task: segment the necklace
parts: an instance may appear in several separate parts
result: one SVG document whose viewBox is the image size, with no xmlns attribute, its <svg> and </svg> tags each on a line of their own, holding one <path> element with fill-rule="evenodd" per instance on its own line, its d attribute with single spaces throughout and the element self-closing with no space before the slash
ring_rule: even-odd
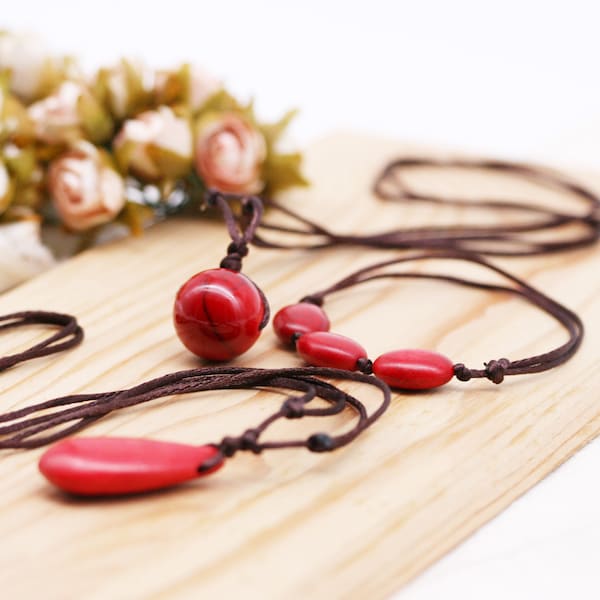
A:
<svg viewBox="0 0 600 600">
<path fill-rule="evenodd" d="M 581 319 L 572 311 L 515 276 L 494 265 L 481 256 L 453 251 L 435 252 L 422 252 L 382 262 L 360 269 L 321 291 L 305 296 L 299 303 L 282 308 L 274 317 L 273 324 L 276 333 L 282 342 L 288 345 L 294 344 L 297 352 L 309 364 L 363 372 L 367 374 L 373 373 L 395 389 L 431 389 L 443 385 L 455 377 L 463 382 L 475 378 L 485 378 L 499 385 L 507 376 L 542 372 L 562 364 L 576 352 L 581 343 L 584 329 Z M 462 363 L 454 363 L 448 358 L 433 351 L 420 349 L 399 349 L 388 352 L 371 361 L 363 347 L 352 339 L 329 331 L 330 321 L 322 307 L 326 298 L 330 295 L 363 283 L 386 278 L 414 278 L 440 280 L 478 289 L 507 293 L 520 297 L 546 313 L 560 323 L 569 335 L 568 341 L 553 350 L 534 356 L 517 360 L 503 358 L 487 361 L 482 369 L 469 368 Z M 390 266 L 429 259 L 463 261 L 480 265 L 508 280 L 511 285 L 491 284 L 451 275 L 387 271 Z"/>
<path fill-rule="evenodd" d="M 206 204 L 211 207 L 218 207 L 222 213 L 231 239 L 226 255 L 221 262 L 219 268 L 206 270 L 195 275 L 182 285 L 176 296 L 173 315 L 176 333 L 186 348 L 199 357 L 214 361 L 230 360 L 248 350 L 256 341 L 269 319 L 269 304 L 262 290 L 251 280 L 241 273 L 242 259 L 248 254 L 248 245 L 260 221 L 263 210 L 261 200 L 254 196 L 241 197 L 227 196 L 214 190 L 206 195 Z M 244 229 L 240 230 L 229 204 L 230 199 L 239 200 L 246 220 Z"/>
</svg>

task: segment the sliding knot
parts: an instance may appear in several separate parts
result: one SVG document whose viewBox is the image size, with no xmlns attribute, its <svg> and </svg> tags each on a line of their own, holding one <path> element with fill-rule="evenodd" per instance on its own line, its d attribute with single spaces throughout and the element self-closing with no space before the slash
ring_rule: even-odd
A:
<svg viewBox="0 0 600 600">
<path fill-rule="evenodd" d="M 262 450 L 257 440 L 260 432 L 254 429 L 248 429 L 240 437 L 224 437 L 218 447 L 222 454 L 228 457 L 232 457 L 237 451 L 242 450 L 251 451 L 256 454 L 259 454 Z"/>
<path fill-rule="evenodd" d="M 496 384 L 500 384 L 504 379 L 506 371 L 510 364 L 509 360 L 505 358 L 502 358 L 497 360 L 492 360 L 485 364 L 485 373 L 487 378 L 491 381 Z"/>
<path fill-rule="evenodd" d="M 316 305 L 316 306 L 320 307 L 322 306 L 324 301 L 323 298 L 317 295 L 310 295 L 303 297 L 300 301 L 300 302 L 304 302 Z"/>
<path fill-rule="evenodd" d="M 456 363 L 453 368 L 455 377 L 459 380 L 464 382 L 469 381 L 472 377 L 471 370 L 462 363 Z"/>
<path fill-rule="evenodd" d="M 296 397 L 290 397 L 283 403 L 282 407 L 282 411 L 287 419 L 291 419 L 300 418 L 304 416 L 305 404 L 304 400 L 300 398 Z"/>
<path fill-rule="evenodd" d="M 248 429 L 242 434 L 241 438 L 241 449 L 244 450 L 250 451 L 256 454 L 261 453 L 262 449 L 258 443 L 258 437 L 261 433 L 255 429 Z"/>
<path fill-rule="evenodd" d="M 220 268 L 225 268 L 233 271 L 240 272 L 242 265 L 242 260 L 248 253 L 248 248 L 246 242 L 231 242 L 227 248 L 228 253 L 226 257 L 224 257 L 220 264 Z"/>
</svg>

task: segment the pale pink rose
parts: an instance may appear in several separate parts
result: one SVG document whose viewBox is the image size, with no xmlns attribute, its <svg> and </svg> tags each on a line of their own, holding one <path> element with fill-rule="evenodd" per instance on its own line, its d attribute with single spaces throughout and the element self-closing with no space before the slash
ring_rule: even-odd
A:
<svg viewBox="0 0 600 600">
<path fill-rule="evenodd" d="M 56 210 L 65 224 L 71 229 L 79 231 L 109 222 L 121 211 L 125 203 L 125 193 L 123 180 L 116 171 L 102 162 L 99 152 L 94 146 L 86 142 L 80 142 L 77 147 L 52 161 L 48 173 L 48 186 Z"/>
<path fill-rule="evenodd" d="M 196 111 L 201 108 L 204 103 L 213 95 L 222 88 L 222 82 L 204 68 L 198 66 L 192 65 L 189 72 L 189 103 L 192 110 Z"/>
<path fill-rule="evenodd" d="M 261 170 L 266 154 L 266 145 L 263 135 L 242 117 L 233 113 L 227 113 L 206 119 L 199 124 L 195 147 L 195 168 L 208 186 L 227 192 L 242 194 L 258 193 L 263 189 L 264 183 L 261 179 Z"/>
<path fill-rule="evenodd" d="M 44 84 L 46 73 L 52 66 L 53 59 L 43 39 L 33 34 L 25 33 L 0 32 L 0 70 L 7 70 L 11 73 L 10 82 L 10 88 L 21 100 L 28 102 L 38 96 Z"/>
<path fill-rule="evenodd" d="M 37 138 L 49 144 L 72 141 L 80 137 L 81 120 L 78 108 L 79 97 L 86 91 L 81 84 L 71 81 L 63 82 L 55 93 L 29 106 L 28 111 L 29 116 L 34 126 L 34 131 Z"/>
<path fill-rule="evenodd" d="M 188 121 L 182 118 L 177 117 L 169 107 L 161 106 L 157 111 L 147 111 L 139 115 L 134 119 L 127 120 L 113 142 L 114 148 L 121 165 L 141 177 L 149 179 L 156 179 L 162 176 L 177 177 L 186 173 L 190 168 L 192 156 L 192 135 Z"/>
</svg>

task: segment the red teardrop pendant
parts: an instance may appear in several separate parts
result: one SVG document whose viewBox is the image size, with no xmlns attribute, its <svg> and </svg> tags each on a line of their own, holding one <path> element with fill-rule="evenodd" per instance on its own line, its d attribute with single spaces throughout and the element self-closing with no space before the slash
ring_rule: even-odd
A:
<svg viewBox="0 0 600 600">
<path fill-rule="evenodd" d="M 144 492 L 168 487 L 214 472 L 222 466 L 223 462 L 216 447 L 211 445 L 198 446 L 144 439 L 100 437 L 96 438 L 70 438 L 57 443 L 43 454 L 39 463 L 40 472 L 52 483 L 63 490 L 74 494 L 90 496 L 119 495 Z"/>
<path fill-rule="evenodd" d="M 249 349 L 256 341 L 264 324 L 265 307 L 262 296 L 253 282 L 241 273 L 223 268 L 217 268 L 204 271 L 193 276 L 179 289 L 174 306 L 174 322 L 176 331 L 181 341 L 191 352 L 204 359 L 220 361 L 232 359 Z"/>
<path fill-rule="evenodd" d="M 429 389 L 441 386 L 449 381 L 454 376 L 453 364 L 448 358 L 435 352 L 416 349 L 404 349 L 386 353 L 377 358 L 373 365 L 373 371 L 375 375 L 387 383 L 391 387 L 401 389 Z"/>
</svg>

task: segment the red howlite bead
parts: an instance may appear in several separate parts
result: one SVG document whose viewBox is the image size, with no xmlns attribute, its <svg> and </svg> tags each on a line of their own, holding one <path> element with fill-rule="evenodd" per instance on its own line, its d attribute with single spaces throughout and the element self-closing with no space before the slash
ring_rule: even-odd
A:
<svg viewBox="0 0 600 600">
<path fill-rule="evenodd" d="M 177 334 L 182 342 L 191 352 L 204 359 L 220 361 L 234 358 L 249 349 L 259 337 L 262 322 L 265 312 L 264 302 L 254 283 L 243 274 L 223 268 L 204 271 L 195 275 L 181 287 L 176 297 L 174 308 L 174 323 Z"/>
<path fill-rule="evenodd" d="M 330 322 L 326 314 L 320 307 L 308 302 L 302 302 L 287 306 L 278 311 L 273 320 L 273 327 L 277 335 L 281 341 L 287 344 L 292 343 L 294 334 L 302 334 L 319 331 L 329 331 L 330 326 Z"/>
<path fill-rule="evenodd" d="M 312 332 L 303 335 L 297 340 L 296 348 L 301 357 L 308 363 L 314 366 L 321 366 L 342 369 L 351 371 L 356 369 L 357 361 L 361 358 L 366 358 L 367 354 L 363 347 L 353 340 L 344 336 L 338 334 L 326 332 Z"/>
<path fill-rule="evenodd" d="M 454 376 L 453 364 L 447 357 L 434 352 L 416 349 L 406 349 L 393 351 L 382 355 L 376 359 L 373 365 L 373 371 L 375 375 L 387 383 L 390 387 L 402 389 L 431 389 L 447 383 Z"/>
<path fill-rule="evenodd" d="M 74 494 L 90 496 L 118 495 L 144 492 L 168 487 L 214 472 L 223 465 L 222 459 L 202 472 L 197 471 L 207 460 L 216 459 L 219 453 L 213 445 L 197 446 L 143 439 L 101 437 L 97 438 L 73 438 L 64 440 L 53 446 L 42 455 L 39 464 L 40 471 L 50 482 L 63 490 Z"/>
</svg>

